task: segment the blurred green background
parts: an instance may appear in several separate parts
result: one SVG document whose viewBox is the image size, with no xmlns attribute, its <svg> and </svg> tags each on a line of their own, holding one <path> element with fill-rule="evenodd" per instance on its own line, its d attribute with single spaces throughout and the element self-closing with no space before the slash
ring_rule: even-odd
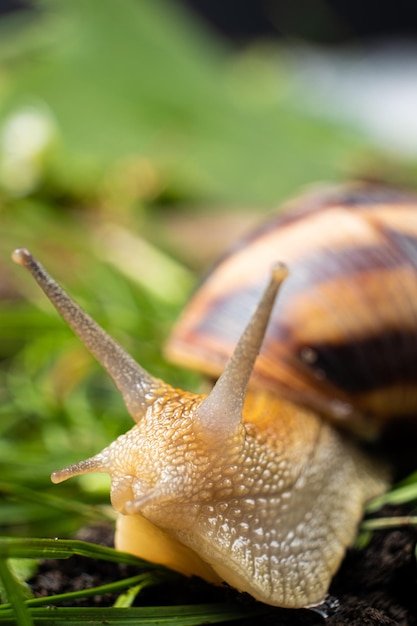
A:
<svg viewBox="0 0 417 626">
<path fill-rule="evenodd" d="M 238 49 L 218 40 L 174 2 L 166 0 L 61 0 L 37 2 L 33 11 L 11 15 L 0 22 L 0 533 L 27 536 L 57 536 L 71 533 L 87 520 L 108 512 L 108 478 L 90 475 L 56 487 L 49 484 L 50 471 L 95 453 L 132 424 L 107 377 L 68 330 L 27 275 L 9 260 L 14 247 L 28 246 L 76 299 L 152 373 L 165 378 L 172 384 L 199 389 L 199 377 L 165 363 L 161 348 L 175 317 L 202 272 L 233 239 L 284 199 L 310 183 L 342 181 L 358 175 L 412 181 L 416 159 L 383 152 L 361 128 L 315 114 L 307 94 L 295 81 L 287 42 L 256 42 Z"/>
</svg>

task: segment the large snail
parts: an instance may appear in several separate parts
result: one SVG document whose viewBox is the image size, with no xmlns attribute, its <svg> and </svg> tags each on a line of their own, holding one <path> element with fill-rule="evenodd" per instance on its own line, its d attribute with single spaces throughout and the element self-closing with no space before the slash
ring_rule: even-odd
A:
<svg viewBox="0 0 417 626">
<path fill-rule="evenodd" d="M 111 501 L 119 514 L 115 541 L 119 548 L 214 582 L 223 580 L 263 602 L 284 607 L 308 607 L 321 602 L 349 544 L 353 541 L 367 501 L 385 490 L 390 481 L 387 466 L 362 445 L 390 431 L 392 423 L 411 424 L 417 409 L 417 198 L 394 190 L 357 186 L 310 194 L 295 203 L 290 211 L 269 221 L 222 259 L 195 294 L 181 318 L 168 345 L 168 354 L 219 378 L 207 397 L 177 390 L 148 374 L 61 290 L 26 249 L 16 250 L 12 258 L 30 271 L 60 313 L 112 377 L 137 425 L 94 457 L 53 473 L 52 480 L 56 483 L 81 473 L 104 472 L 111 474 Z"/>
</svg>

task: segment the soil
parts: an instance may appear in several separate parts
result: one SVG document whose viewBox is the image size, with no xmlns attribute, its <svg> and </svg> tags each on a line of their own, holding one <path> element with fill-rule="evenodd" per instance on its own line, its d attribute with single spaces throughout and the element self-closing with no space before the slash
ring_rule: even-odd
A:
<svg viewBox="0 0 417 626">
<path fill-rule="evenodd" d="M 411 525 L 388 530 L 376 531 L 365 549 L 350 549 L 331 586 L 326 603 L 312 610 L 286 610 L 271 608 L 262 618 L 256 618 L 257 626 L 357 626 L 417 626 L 417 576 L 416 555 L 417 529 Z M 72 591 L 107 583 L 119 578 L 139 574 L 136 568 L 75 556 L 65 560 L 47 560 L 42 563 L 36 577 L 29 582 L 36 597 Z M 143 590 L 137 600 L 137 604 L 150 606 L 232 601 L 251 605 L 255 600 L 228 587 L 218 588 L 209 585 L 198 579 L 189 579 L 178 577 L 178 581 Z M 105 545 L 112 545 L 112 528 L 103 527 L 83 530 L 77 538 Z M 116 597 L 109 594 L 77 601 L 77 606 L 111 606 Z M 404 511 L 387 508 L 383 511 L 383 515 L 404 514 Z M 231 622 L 248 626 L 251 621 Z"/>
</svg>

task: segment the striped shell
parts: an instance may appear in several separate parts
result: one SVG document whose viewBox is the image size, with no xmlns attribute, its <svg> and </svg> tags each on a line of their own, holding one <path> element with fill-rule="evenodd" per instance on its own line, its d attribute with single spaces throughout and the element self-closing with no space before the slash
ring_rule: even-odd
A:
<svg viewBox="0 0 417 626">
<path fill-rule="evenodd" d="M 393 417 L 406 419 L 417 413 L 417 197 L 391 189 L 368 186 L 359 186 L 326 190 L 310 194 L 293 203 L 288 212 L 275 216 L 241 242 L 219 262 L 197 291 L 184 312 L 167 347 L 169 358 L 217 377 L 223 369 L 259 298 L 275 260 L 288 264 L 290 276 L 282 287 L 251 383 L 278 390 L 291 399 L 328 415 L 349 428 L 371 439 L 385 427 Z"/>
</svg>

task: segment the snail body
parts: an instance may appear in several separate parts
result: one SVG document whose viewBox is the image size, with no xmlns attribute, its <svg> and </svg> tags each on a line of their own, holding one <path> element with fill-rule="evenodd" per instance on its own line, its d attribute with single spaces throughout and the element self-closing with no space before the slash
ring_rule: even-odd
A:
<svg viewBox="0 0 417 626">
<path fill-rule="evenodd" d="M 415 324 L 417 317 L 417 200 L 411 196 L 388 190 L 345 188 L 305 198 L 297 206 L 252 234 L 217 265 L 187 306 L 168 345 L 168 353 L 218 378 L 208 396 L 179 391 L 150 375 L 63 292 L 26 250 L 16 250 L 14 260 L 29 269 L 57 309 L 113 378 L 136 425 L 96 456 L 54 473 L 54 483 L 87 472 L 105 472 L 111 474 L 111 501 L 119 513 L 115 546 L 216 583 L 222 580 L 266 603 L 291 608 L 320 604 L 347 548 L 353 541 L 367 501 L 386 489 L 390 479 L 387 467 L 361 447 L 358 435 L 370 441 L 388 430 L 392 419 L 410 423 L 417 409 Z"/>
</svg>

